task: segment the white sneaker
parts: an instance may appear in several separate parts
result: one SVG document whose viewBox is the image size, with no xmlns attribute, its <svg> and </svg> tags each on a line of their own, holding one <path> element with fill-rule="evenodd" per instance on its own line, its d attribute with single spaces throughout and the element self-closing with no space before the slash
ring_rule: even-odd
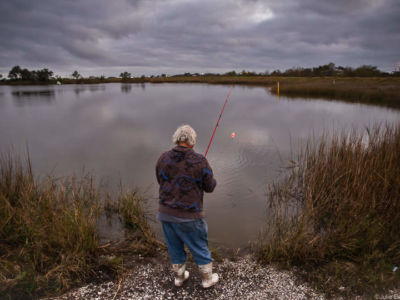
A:
<svg viewBox="0 0 400 300">
<path fill-rule="evenodd" d="M 219 277 L 217 273 L 212 273 L 212 263 L 208 263 L 210 264 L 203 265 L 199 265 L 199 270 L 202 277 L 202 287 L 204 288 L 208 288 L 214 285 L 219 281 Z"/>
<path fill-rule="evenodd" d="M 186 271 L 186 264 L 172 264 L 172 266 L 175 276 L 174 282 L 175 286 L 179 287 L 183 285 L 183 282 L 189 278 L 189 273 L 190 272 Z"/>
</svg>

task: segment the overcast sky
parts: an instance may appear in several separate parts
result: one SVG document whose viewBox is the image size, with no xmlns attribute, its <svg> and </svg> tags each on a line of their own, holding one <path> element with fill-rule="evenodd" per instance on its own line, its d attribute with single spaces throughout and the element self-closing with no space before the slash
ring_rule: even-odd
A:
<svg viewBox="0 0 400 300">
<path fill-rule="evenodd" d="M 266 1 L 246 0 L 6 0 L 0 0 L 0 72 L 5 76 L 14 64 L 31 69 L 48 68 L 61 75 L 70 75 L 76 68 L 83 76 L 96 75 L 116 76 L 123 71 L 130 71 L 133 75 L 190 72 L 222 72 L 241 69 L 260 71 L 298 67 L 310 67 L 331 62 L 346 66 L 358 66 L 364 64 L 377 65 L 381 70 L 392 71 L 400 60 L 400 0 L 272 0 Z"/>
</svg>

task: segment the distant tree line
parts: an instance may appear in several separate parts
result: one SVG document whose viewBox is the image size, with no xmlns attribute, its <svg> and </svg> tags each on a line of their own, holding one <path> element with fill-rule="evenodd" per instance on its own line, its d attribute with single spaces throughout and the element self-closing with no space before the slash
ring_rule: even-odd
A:
<svg viewBox="0 0 400 300">
<path fill-rule="evenodd" d="M 173 75 L 174 76 L 247 76 L 276 76 L 299 77 L 319 77 L 332 76 L 355 77 L 373 77 L 396 76 L 400 76 L 400 67 L 392 73 L 384 72 L 380 70 L 375 66 L 369 65 L 364 65 L 354 68 L 350 67 L 336 66 L 333 62 L 325 65 L 321 65 L 317 67 L 309 68 L 304 68 L 300 67 L 292 68 L 282 71 L 278 69 L 271 72 L 267 71 L 258 73 L 253 71 L 242 70 L 241 72 L 237 72 L 234 70 L 221 74 L 215 73 L 207 73 L 203 74 L 195 73 L 188 73 Z"/>
<path fill-rule="evenodd" d="M 317 76 L 315 77 L 332 76 L 355 77 L 373 77 L 388 76 L 392 74 L 379 70 L 376 66 L 368 65 L 363 65 L 356 68 L 349 67 L 337 66 L 333 63 L 327 64 L 312 68 L 302 68 L 300 67 L 287 69 L 286 71 L 282 72 L 280 70 L 276 70 L 271 73 L 272 76 L 278 76 L 301 77 L 310 77 Z"/>
<path fill-rule="evenodd" d="M 222 74 L 216 73 L 192 73 L 188 72 L 169 76 L 164 73 L 160 75 L 142 76 L 136 78 L 145 79 L 146 77 L 150 78 L 171 77 L 179 77 L 183 76 L 187 77 L 208 76 L 260 76 L 305 77 L 324 77 L 328 76 L 343 77 L 375 77 L 396 76 L 400 76 L 400 66 L 394 71 L 390 73 L 379 70 L 376 66 L 368 65 L 363 65 L 355 68 L 351 67 L 336 66 L 333 62 L 328 64 L 310 68 L 296 67 L 282 71 L 278 69 L 271 72 L 267 71 L 256 73 L 258 72 L 243 70 L 239 72 L 233 70 Z M 46 68 L 39 70 L 30 70 L 26 68 L 22 68 L 17 65 L 12 68 L 9 72 L 8 77 L 10 81 L 41 82 L 48 82 L 55 79 L 60 80 L 63 78 L 57 76 L 53 77 L 54 72 Z M 106 80 L 105 74 L 100 76 L 101 77 L 91 76 L 85 78 L 76 70 L 70 75 L 78 82 L 82 82 L 82 80 Z M 131 73 L 127 71 L 120 73 L 119 77 L 123 81 L 127 81 L 132 78 L 135 78 Z M 5 81 L 6 80 L 0 73 L 0 80 Z M 108 77 L 107 79 L 116 79 L 116 77 Z"/>
<path fill-rule="evenodd" d="M 35 82 L 47 82 L 53 79 L 53 71 L 50 70 L 46 68 L 39 70 L 29 70 L 26 68 L 23 69 L 19 66 L 14 66 L 9 72 L 8 76 L 10 80 L 17 80 Z"/>
</svg>

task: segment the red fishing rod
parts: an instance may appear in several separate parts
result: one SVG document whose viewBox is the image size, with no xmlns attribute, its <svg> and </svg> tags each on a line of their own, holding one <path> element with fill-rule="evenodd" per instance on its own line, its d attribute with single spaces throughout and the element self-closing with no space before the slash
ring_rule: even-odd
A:
<svg viewBox="0 0 400 300">
<path fill-rule="evenodd" d="M 222 109 L 218 119 L 215 127 L 210 140 L 208 145 L 204 156 L 206 157 L 206 156 L 208 152 L 213 139 L 217 128 L 220 120 L 224 111 L 226 105 L 231 93 L 233 86 L 231 86 L 231 87 L 228 94 Z"/>
</svg>

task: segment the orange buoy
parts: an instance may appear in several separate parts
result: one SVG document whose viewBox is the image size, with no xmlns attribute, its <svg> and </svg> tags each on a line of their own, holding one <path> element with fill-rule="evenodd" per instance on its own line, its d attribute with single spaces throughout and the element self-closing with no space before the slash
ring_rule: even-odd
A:
<svg viewBox="0 0 400 300">
<path fill-rule="evenodd" d="M 234 133 L 233 131 L 231 135 L 232 139 L 235 138 L 235 131 Z"/>
</svg>

